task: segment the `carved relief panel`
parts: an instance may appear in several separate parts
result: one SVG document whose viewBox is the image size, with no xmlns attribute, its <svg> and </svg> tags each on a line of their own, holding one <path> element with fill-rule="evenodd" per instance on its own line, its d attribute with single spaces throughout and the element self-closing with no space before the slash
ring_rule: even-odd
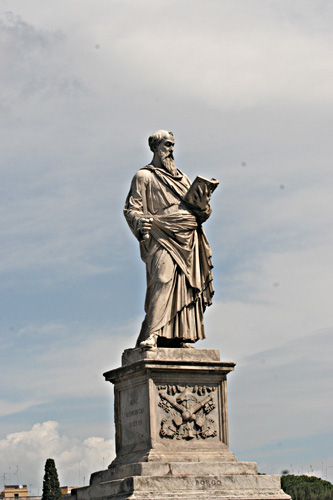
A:
<svg viewBox="0 0 333 500">
<path fill-rule="evenodd" d="M 176 385 L 157 385 L 158 397 L 158 406 L 162 411 L 158 412 L 159 417 L 159 434 L 161 439 L 194 441 L 197 440 L 209 440 L 218 437 L 218 412 L 217 410 L 218 400 L 217 388 L 213 386 L 197 385 L 188 385 L 184 386 Z"/>
</svg>

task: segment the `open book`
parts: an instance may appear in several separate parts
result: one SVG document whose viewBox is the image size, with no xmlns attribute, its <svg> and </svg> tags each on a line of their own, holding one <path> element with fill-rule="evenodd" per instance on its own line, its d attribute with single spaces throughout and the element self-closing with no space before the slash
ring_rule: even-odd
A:
<svg viewBox="0 0 333 500">
<path fill-rule="evenodd" d="M 219 184 L 219 181 L 213 178 L 209 179 L 201 176 L 197 176 L 187 192 L 184 197 L 184 200 L 186 203 L 195 207 L 198 205 L 198 197 L 200 201 L 203 195 L 204 195 L 206 199 L 206 204 L 208 205 L 211 195 Z"/>
</svg>

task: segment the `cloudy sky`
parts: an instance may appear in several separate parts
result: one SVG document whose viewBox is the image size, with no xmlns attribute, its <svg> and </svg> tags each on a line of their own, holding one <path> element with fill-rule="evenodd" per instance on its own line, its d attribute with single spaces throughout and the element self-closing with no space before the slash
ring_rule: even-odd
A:
<svg viewBox="0 0 333 500">
<path fill-rule="evenodd" d="M 198 173 L 222 181 L 212 200 L 213 215 L 205 227 L 214 253 L 216 301 L 206 313 L 207 340 L 196 347 L 220 348 L 222 360 L 238 362 L 235 372 L 229 375 L 230 447 L 239 460 L 256 461 L 261 472 L 279 473 L 285 468 L 295 473 L 312 472 L 333 481 L 332 420 L 332 368 L 330 350 L 332 346 L 333 248 L 332 144 L 333 72 L 333 3 L 329 0 L 168 0 L 60 0 L 54 3 L 40 0 L 0 0 L 1 73 L 0 112 L 1 133 L 1 251 L 0 268 L 1 382 L 0 405 L 0 483 L 26 483 L 34 495 L 41 486 L 45 459 L 54 457 L 62 484 L 86 485 L 91 472 L 106 467 L 114 456 L 113 404 L 112 387 L 104 382 L 102 372 L 119 366 L 122 350 L 133 346 L 143 317 L 145 275 L 137 244 L 121 213 L 132 175 L 151 160 L 146 138 L 157 128 L 173 130 L 176 141 L 176 164 L 193 179 Z"/>
</svg>

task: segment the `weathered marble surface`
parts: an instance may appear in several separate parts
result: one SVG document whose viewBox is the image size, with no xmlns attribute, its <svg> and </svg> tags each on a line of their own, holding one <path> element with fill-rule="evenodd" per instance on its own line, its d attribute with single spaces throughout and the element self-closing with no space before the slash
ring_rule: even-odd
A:
<svg viewBox="0 0 333 500">
<path fill-rule="evenodd" d="M 230 362 L 220 362 L 218 350 L 173 348 L 164 348 L 146 349 L 139 348 L 126 350 L 123 355 L 123 367 L 104 373 L 105 379 L 115 384 L 116 464 L 132 463 L 143 461 L 171 462 L 176 461 L 236 461 L 235 457 L 228 447 L 228 420 L 226 378 L 228 373 L 234 369 L 235 364 Z"/>
<path fill-rule="evenodd" d="M 227 374 L 234 369 L 235 363 L 221 362 L 218 350 L 176 349 L 133 349 L 124 351 L 122 367 L 105 373 L 106 380 L 112 382 L 115 388 L 116 458 L 106 470 L 93 473 L 88 487 L 78 489 L 72 493 L 79 500 L 177 500 L 287 500 L 291 498 L 281 490 L 279 476 L 258 475 L 256 464 L 251 462 L 239 462 L 228 447 Z"/>
<path fill-rule="evenodd" d="M 111 467 L 106 470 L 95 472 L 91 477 L 90 484 L 96 484 L 132 476 L 149 476 L 153 477 L 164 476 L 181 477 L 186 476 L 197 477 L 195 476 L 236 475 L 250 475 L 257 474 L 257 464 L 253 462 L 238 462 L 233 462 L 142 462 L 114 467 Z"/>
<path fill-rule="evenodd" d="M 186 476 L 174 476 L 170 475 L 158 476 L 133 476 L 122 479 L 96 484 L 76 491 L 81 500 L 109 498 L 113 500 L 128 499 L 144 499 L 159 500 L 176 499 L 221 500 L 251 500 L 266 500 L 270 499 L 277 500 L 287 500 L 291 498 L 280 489 L 280 477 L 250 474 L 246 475 L 236 474 L 211 474 L 191 476 L 187 474 Z"/>
<path fill-rule="evenodd" d="M 191 185 L 190 179 L 174 164 L 173 154 L 175 143 L 173 133 L 160 129 L 149 137 L 149 146 L 154 155 L 151 163 L 140 169 L 134 176 L 124 207 L 124 214 L 132 232 L 139 241 L 141 258 L 146 265 L 147 285 L 145 304 L 145 316 L 137 342 L 137 346 L 168 346 L 177 347 L 184 342 L 194 342 L 205 337 L 203 318 L 206 307 L 211 305 L 213 293 L 212 252 L 201 224 L 212 214 L 209 202 L 212 191 L 208 184 L 202 188 L 197 187 L 195 207 L 186 202 L 186 195 Z"/>
<path fill-rule="evenodd" d="M 156 348 L 148 349 L 136 348 L 134 349 L 126 349 L 122 356 L 122 366 L 142 360 L 160 360 L 172 362 L 184 361 L 204 363 L 209 362 L 220 361 L 220 351 L 217 349 L 191 349 L 181 348 L 177 349 L 173 348 Z M 231 366 L 235 366 L 233 362 Z"/>
</svg>

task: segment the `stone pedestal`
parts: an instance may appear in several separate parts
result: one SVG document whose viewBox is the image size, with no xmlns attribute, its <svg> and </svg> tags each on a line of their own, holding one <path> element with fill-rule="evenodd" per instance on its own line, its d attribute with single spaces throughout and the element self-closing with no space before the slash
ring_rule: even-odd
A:
<svg viewBox="0 0 333 500">
<path fill-rule="evenodd" d="M 262 499 L 285 500 L 291 498 L 281 490 L 279 476 L 258 475 L 256 463 L 238 462 L 228 446 L 227 374 L 234 369 L 235 364 L 231 362 L 221 362 L 218 350 L 157 348 L 153 349 L 128 349 L 123 354 L 121 367 L 104 374 L 106 380 L 114 383 L 115 399 L 116 457 L 107 470 L 92 473 L 90 486 L 74 490 L 77 500 L 95 500 L 99 499 L 126 500 L 207 499 L 211 500 Z"/>
</svg>

